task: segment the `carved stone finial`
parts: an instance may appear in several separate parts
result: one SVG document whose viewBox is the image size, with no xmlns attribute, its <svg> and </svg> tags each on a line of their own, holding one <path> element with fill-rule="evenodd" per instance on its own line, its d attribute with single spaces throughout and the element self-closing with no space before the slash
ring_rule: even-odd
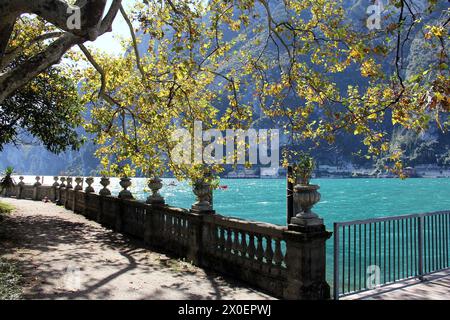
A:
<svg viewBox="0 0 450 320">
<path fill-rule="evenodd" d="M 110 190 L 106 187 L 110 184 L 110 179 L 104 176 L 101 178 L 100 184 L 104 187 L 99 191 L 100 196 L 110 196 L 111 194 Z"/>
<path fill-rule="evenodd" d="M 296 216 L 291 219 L 291 224 L 305 227 L 318 226 L 323 226 L 323 219 L 320 219 L 318 215 L 312 211 L 313 206 L 320 201 L 321 197 L 320 193 L 317 191 L 320 187 L 317 185 L 299 185 L 299 184 L 294 187 L 294 191 L 293 198 L 297 208 L 301 208 L 299 212 L 297 212 Z"/>
<path fill-rule="evenodd" d="M 58 182 L 59 178 L 60 177 L 56 176 L 52 179 L 54 179 L 53 187 L 59 187 L 59 183 Z"/>
<path fill-rule="evenodd" d="M 118 196 L 121 199 L 134 199 L 133 195 L 132 194 L 128 189 L 131 185 L 131 179 L 127 177 L 122 177 L 120 180 L 120 185 L 124 190 L 121 191 Z"/>
<path fill-rule="evenodd" d="M 85 188 L 85 192 L 88 193 L 94 193 L 95 191 L 93 187 L 92 188 L 93 181 L 94 183 L 94 178 L 92 177 L 87 177 L 85 181 L 88 186 Z"/>
<path fill-rule="evenodd" d="M 159 177 L 155 176 L 148 180 L 148 187 L 151 189 L 152 193 L 147 199 L 146 203 L 148 204 L 155 205 L 164 205 L 165 203 L 164 198 L 160 195 L 159 191 L 163 186 L 162 181 Z"/>
<path fill-rule="evenodd" d="M 81 191 L 83 188 L 81 184 L 82 184 L 83 180 L 81 177 L 76 177 L 75 179 L 76 185 L 74 189 L 76 191 Z"/>
<path fill-rule="evenodd" d="M 42 185 L 40 181 L 41 178 L 38 176 L 37 175 L 35 179 L 36 181 L 34 184 L 35 187 L 41 186 Z"/>
<path fill-rule="evenodd" d="M 64 177 L 60 177 L 61 185 L 60 183 L 60 188 L 66 187 L 65 181 L 66 183 L 66 178 Z"/>
<path fill-rule="evenodd" d="M 73 178 L 71 177 L 67 177 L 66 182 L 67 180 L 67 184 L 66 188 L 68 189 L 72 189 L 73 188 L 72 184 Z"/>
<path fill-rule="evenodd" d="M 193 187 L 193 191 L 197 198 L 197 202 L 193 204 L 192 209 L 192 211 L 202 213 L 213 213 L 212 205 L 209 201 L 211 192 L 211 185 L 203 181 L 199 181 L 195 182 Z"/>
</svg>

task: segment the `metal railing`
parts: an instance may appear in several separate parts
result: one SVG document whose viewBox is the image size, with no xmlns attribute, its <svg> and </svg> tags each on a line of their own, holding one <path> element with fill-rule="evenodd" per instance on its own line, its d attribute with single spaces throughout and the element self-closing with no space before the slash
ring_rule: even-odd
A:
<svg viewBox="0 0 450 320">
<path fill-rule="evenodd" d="M 334 223 L 334 299 L 345 296 L 402 280 L 413 278 L 418 278 L 422 280 L 425 275 L 445 269 L 450 268 L 449 251 L 450 240 L 449 236 L 450 222 L 450 211 L 438 212 L 344 222 Z"/>
</svg>

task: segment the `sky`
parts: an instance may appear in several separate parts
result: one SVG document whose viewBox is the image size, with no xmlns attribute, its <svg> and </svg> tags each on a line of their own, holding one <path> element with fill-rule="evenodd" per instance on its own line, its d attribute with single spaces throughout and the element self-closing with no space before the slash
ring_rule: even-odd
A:
<svg viewBox="0 0 450 320">
<path fill-rule="evenodd" d="M 120 45 L 120 37 L 130 37 L 128 26 L 119 11 L 113 25 L 113 31 L 105 34 L 100 37 L 94 42 L 89 42 L 88 46 L 100 49 L 107 52 L 112 54 L 119 55 L 123 54 L 123 51 Z M 126 11 L 129 12 L 128 8 L 134 4 L 138 0 L 122 0 L 122 3 Z M 108 9 L 112 1 L 113 0 L 108 0 Z M 104 11 L 106 15 L 108 10 Z"/>
</svg>

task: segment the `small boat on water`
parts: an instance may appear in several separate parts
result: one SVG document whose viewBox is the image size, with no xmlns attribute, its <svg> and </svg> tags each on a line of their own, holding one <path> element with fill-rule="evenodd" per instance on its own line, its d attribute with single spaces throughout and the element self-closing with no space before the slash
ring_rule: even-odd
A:
<svg viewBox="0 0 450 320">
<path fill-rule="evenodd" d="M 228 186 L 226 185 L 223 185 L 219 186 L 219 189 L 222 190 L 227 190 L 228 188 Z"/>
<path fill-rule="evenodd" d="M 172 182 L 169 183 L 168 186 L 177 186 L 177 184 L 176 183 L 172 181 Z"/>
</svg>

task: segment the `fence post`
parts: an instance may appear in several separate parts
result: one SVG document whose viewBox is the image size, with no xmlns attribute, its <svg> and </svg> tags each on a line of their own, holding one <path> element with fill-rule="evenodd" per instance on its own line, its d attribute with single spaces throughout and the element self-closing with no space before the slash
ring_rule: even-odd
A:
<svg viewBox="0 0 450 320">
<path fill-rule="evenodd" d="M 334 238 L 334 268 L 333 273 L 334 271 L 333 282 L 333 295 L 335 300 L 339 300 L 339 225 L 336 223 L 334 223 L 334 230 L 333 234 Z"/>
<path fill-rule="evenodd" d="M 419 280 L 423 281 L 424 280 L 423 275 L 424 274 L 423 267 L 423 220 L 423 216 L 419 216 L 418 219 L 418 254 L 419 274 L 418 276 Z"/>
</svg>

